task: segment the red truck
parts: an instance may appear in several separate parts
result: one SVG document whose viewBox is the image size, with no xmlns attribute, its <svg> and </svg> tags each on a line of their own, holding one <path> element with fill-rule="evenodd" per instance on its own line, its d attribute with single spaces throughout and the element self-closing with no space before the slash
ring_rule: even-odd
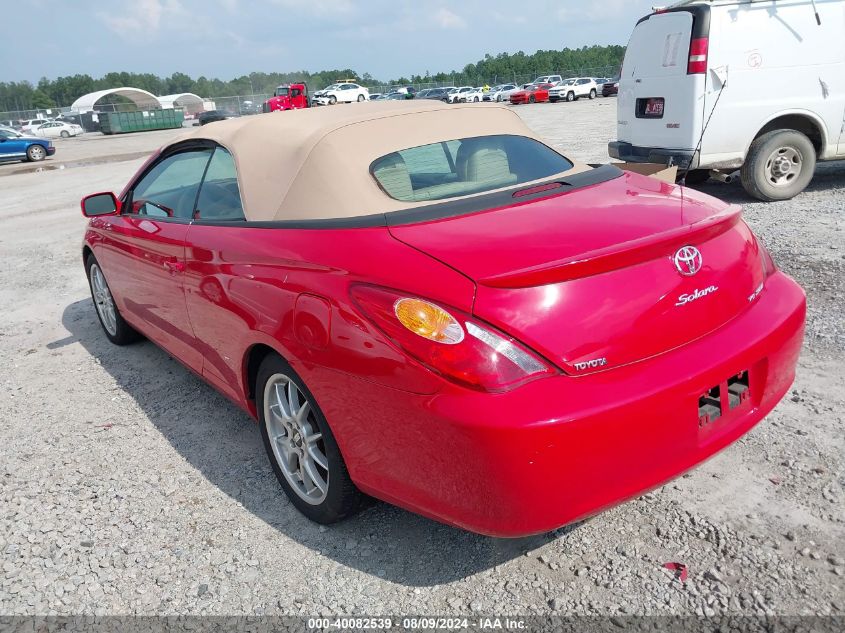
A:
<svg viewBox="0 0 845 633">
<path fill-rule="evenodd" d="M 270 98 L 263 103 L 263 112 L 280 111 L 310 107 L 310 103 L 307 91 L 307 85 L 304 83 L 295 83 L 278 86 L 274 92 L 274 96 Z"/>
</svg>

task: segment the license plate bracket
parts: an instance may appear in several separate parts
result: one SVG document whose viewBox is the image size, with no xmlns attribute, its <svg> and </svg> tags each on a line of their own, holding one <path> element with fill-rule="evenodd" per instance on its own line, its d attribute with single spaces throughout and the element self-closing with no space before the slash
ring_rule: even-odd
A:
<svg viewBox="0 0 845 633">
<path fill-rule="evenodd" d="M 639 118 L 663 118 L 665 107 L 665 99 L 662 97 L 652 97 L 650 98 L 639 98 L 636 102 L 636 116 Z"/>
</svg>

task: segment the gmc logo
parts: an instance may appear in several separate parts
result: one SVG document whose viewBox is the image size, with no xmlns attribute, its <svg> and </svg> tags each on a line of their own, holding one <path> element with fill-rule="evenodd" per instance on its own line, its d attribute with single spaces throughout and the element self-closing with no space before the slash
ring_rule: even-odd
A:
<svg viewBox="0 0 845 633">
<path fill-rule="evenodd" d="M 592 369 L 608 365 L 606 357 L 597 359 L 581 362 L 574 363 L 574 366 L 577 371 L 582 371 L 588 369 Z"/>
</svg>

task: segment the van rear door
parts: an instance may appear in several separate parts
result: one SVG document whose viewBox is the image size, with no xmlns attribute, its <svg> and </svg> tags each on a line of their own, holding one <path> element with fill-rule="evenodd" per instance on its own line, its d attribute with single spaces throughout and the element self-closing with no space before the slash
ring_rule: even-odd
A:
<svg viewBox="0 0 845 633">
<path fill-rule="evenodd" d="M 619 84 L 617 140 L 637 148 L 655 148 L 673 150 L 695 150 L 702 125 L 706 76 L 706 39 L 709 34 L 709 7 L 699 5 L 651 14 L 636 25 L 626 51 Z M 645 161 L 650 159 L 645 151 L 639 159 Z"/>
</svg>

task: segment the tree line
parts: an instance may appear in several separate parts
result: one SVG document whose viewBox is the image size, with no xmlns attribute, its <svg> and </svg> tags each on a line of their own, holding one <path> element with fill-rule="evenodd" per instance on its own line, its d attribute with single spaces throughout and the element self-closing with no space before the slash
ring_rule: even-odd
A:
<svg viewBox="0 0 845 633">
<path fill-rule="evenodd" d="M 305 71 L 278 73 L 255 72 L 226 81 L 202 76 L 195 79 L 181 72 L 176 72 L 166 78 L 149 73 L 112 72 L 96 79 L 85 73 L 52 79 L 41 78 L 35 86 L 29 82 L 0 82 L 0 111 L 43 109 L 70 105 L 80 96 L 95 91 L 126 86 L 144 89 L 156 95 L 190 92 L 207 98 L 241 95 L 269 94 L 280 84 L 299 81 L 305 81 L 312 90 L 321 88 L 339 79 L 352 79 L 366 86 L 434 83 L 473 84 L 513 81 L 522 76 L 563 71 L 577 72 L 582 69 L 619 68 L 626 47 L 617 45 L 555 50 L 539 50 L 530 55 L 521 51 L 511 54 L 485 55 L 484 59 L 467 65 L 460 71 L 430 73 L 380 80 L 367 73 L 360 74 L 349 68 L 311 72 Z"/>
</svg>

